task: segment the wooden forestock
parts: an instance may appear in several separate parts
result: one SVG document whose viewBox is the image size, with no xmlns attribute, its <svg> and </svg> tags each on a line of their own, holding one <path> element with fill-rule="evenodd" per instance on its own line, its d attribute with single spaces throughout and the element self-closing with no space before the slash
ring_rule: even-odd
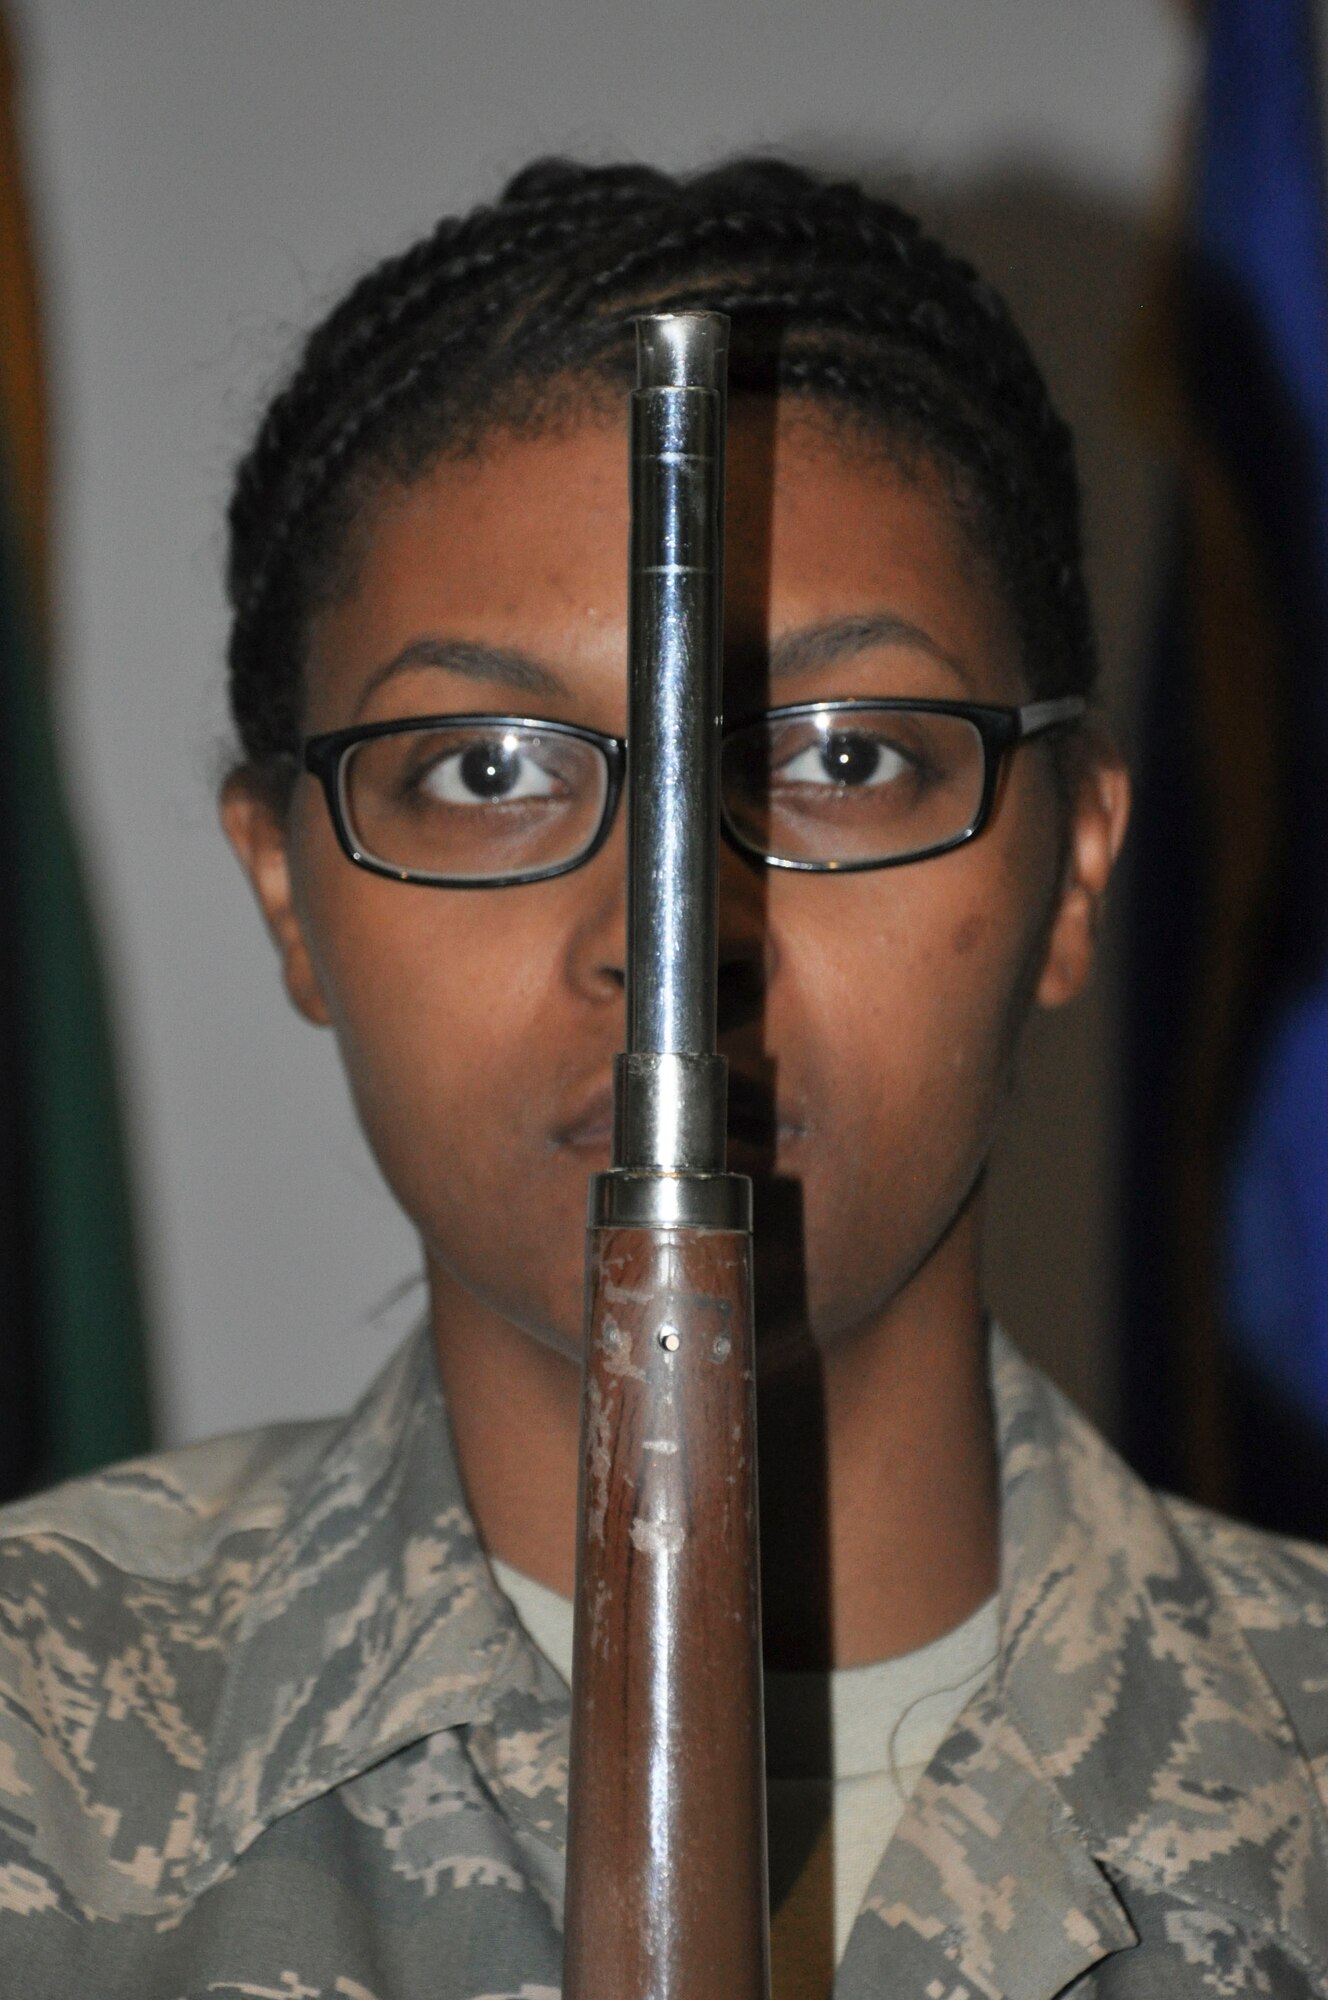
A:
<svg viewBox="0 0 1328 2000">
<path fill-rule="evenodd" d="M 638 322 L 639 386 L 632 399 L 632 541 L 629 607 L 627 1050 L 615 1067 L 614 1166 L 591 1183 L 569 1805 L 564 2000 L 766 2000 L 769 1993 L 749 1183 L 724 1171 L 726 1071 L 715 1044 L 724 383 L 727 325 L 719 316 L 675 314 Z"/>
<path fill-rule="evenodd" d="M 592 1231 L 582 1476 L 584 1517 L 574 1678 L 572 1842 L 569 1850 L 565 1991 L 570 2000 L 758 2000 L 768 1989 L 749 1241 L 745 1234 L 714 1229 L 603 1229 Z"/>
</svg>

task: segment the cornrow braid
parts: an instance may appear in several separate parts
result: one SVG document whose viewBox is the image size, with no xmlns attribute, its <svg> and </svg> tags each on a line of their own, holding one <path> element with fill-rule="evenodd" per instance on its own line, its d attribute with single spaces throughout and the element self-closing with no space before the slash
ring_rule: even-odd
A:
<svg viewBox="0 0 1328 2000">
<path fill-rule="evenodd" d="M 246 768 L 280 797 L 295 767 L 303 702 L 303 661 L 311 617 L 327 595 L 360 510 L 383 481 L 408 483 L 449 450 L 469 447 L 495 423 L 539 421 L 549 395 L 565 382 L 627 383 L 631 366 L 630 317 L 642 311 L 708 307 L 731 315 L 733 387 L 803 395 L 834 406 L 868 431 L 929 456 L 946 476 L 1011 608 L 1032 692 L 1089 692 L 1097 664 L 1081 558 L 1078 490 L 1072 444 L 1028 348 L 998 294 L 894 204 L 779 161 L 744 158 L 683 178 L 638 165 L 591 167 L 563 159 L 541 159 L 515 175 L 496 202 L 442 222 L 420 242 L 369 271 L 313 332 L 239 468 L 229 512 L 230 699 Z"/>
</svg>

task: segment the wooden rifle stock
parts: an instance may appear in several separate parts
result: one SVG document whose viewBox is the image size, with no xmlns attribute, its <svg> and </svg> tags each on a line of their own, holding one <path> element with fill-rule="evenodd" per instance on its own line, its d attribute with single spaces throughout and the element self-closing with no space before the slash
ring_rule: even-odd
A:
<svg viewBox="0 0 1328 2000">
<path fill-rule="evenodd" d="M 723 463 L 727 322 L 717 314 L 674 314 L 638 321 L 639 386 L 632 398 L 632 537 L 629 615 L 627 1052 L 616 1063 L 614 1166 L 591 1183 L 571 1751 L 564 2000 L 766 2000 L 769 1993 L 749 1181 L 725 1172 L 726 1070 L 715 1049 Z"/>
</svg>

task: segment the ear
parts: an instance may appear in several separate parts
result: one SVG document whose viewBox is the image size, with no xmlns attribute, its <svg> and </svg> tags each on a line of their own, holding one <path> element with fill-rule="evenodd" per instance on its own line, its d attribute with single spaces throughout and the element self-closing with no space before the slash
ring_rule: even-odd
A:
<svg viewBox="0 0 1328 2000">
<path fill-rule="evenodd" d="M 1125 835 L 1130 809 L 1130 780 L 1120 754 L 1107 736 L 1094 732 L 1087 736 L 1072 771 L 1073 801 L 1060 896 L 1034 998 L 1047 1009 L 1064 1005 L 1083 991 L 1091 973 L 1105 895 Z"/>
<path fill-rule="evenodd" d="M 249 880 L 278 952 L 285 989 L 297 1010 L 315 1025 L 329 1025 L 330 1018 L 293 896 L 288 822 L 273 802 L 240 773 L 226 780 L 220 798 L 220 816 L 225 834 Z"/>
</svg>

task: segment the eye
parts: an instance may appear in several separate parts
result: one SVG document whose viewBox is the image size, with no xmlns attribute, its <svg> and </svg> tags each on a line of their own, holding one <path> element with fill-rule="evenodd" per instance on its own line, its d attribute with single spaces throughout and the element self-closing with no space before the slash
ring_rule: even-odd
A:
<svg viewBox="0 0 1328 2000">
<path fill-rule="evenodd" d="M 860 730 L 830 731 L 783 763 L 777 770 L 778 782 L 853 788 L 885 785 L 914 769 L 912 761 L 882 737 Z"/>
<path fill-rule="evenodd" d="M 437 758 L 419 778 L 419 790 L 442 803 L 464 806 L 496 802 L 512 802 L 551 796 L 560 789 L 556 776 L 535 759 L 529 746 L 515 735 L 472 742 L 465 748 Z"/>
</svg>

